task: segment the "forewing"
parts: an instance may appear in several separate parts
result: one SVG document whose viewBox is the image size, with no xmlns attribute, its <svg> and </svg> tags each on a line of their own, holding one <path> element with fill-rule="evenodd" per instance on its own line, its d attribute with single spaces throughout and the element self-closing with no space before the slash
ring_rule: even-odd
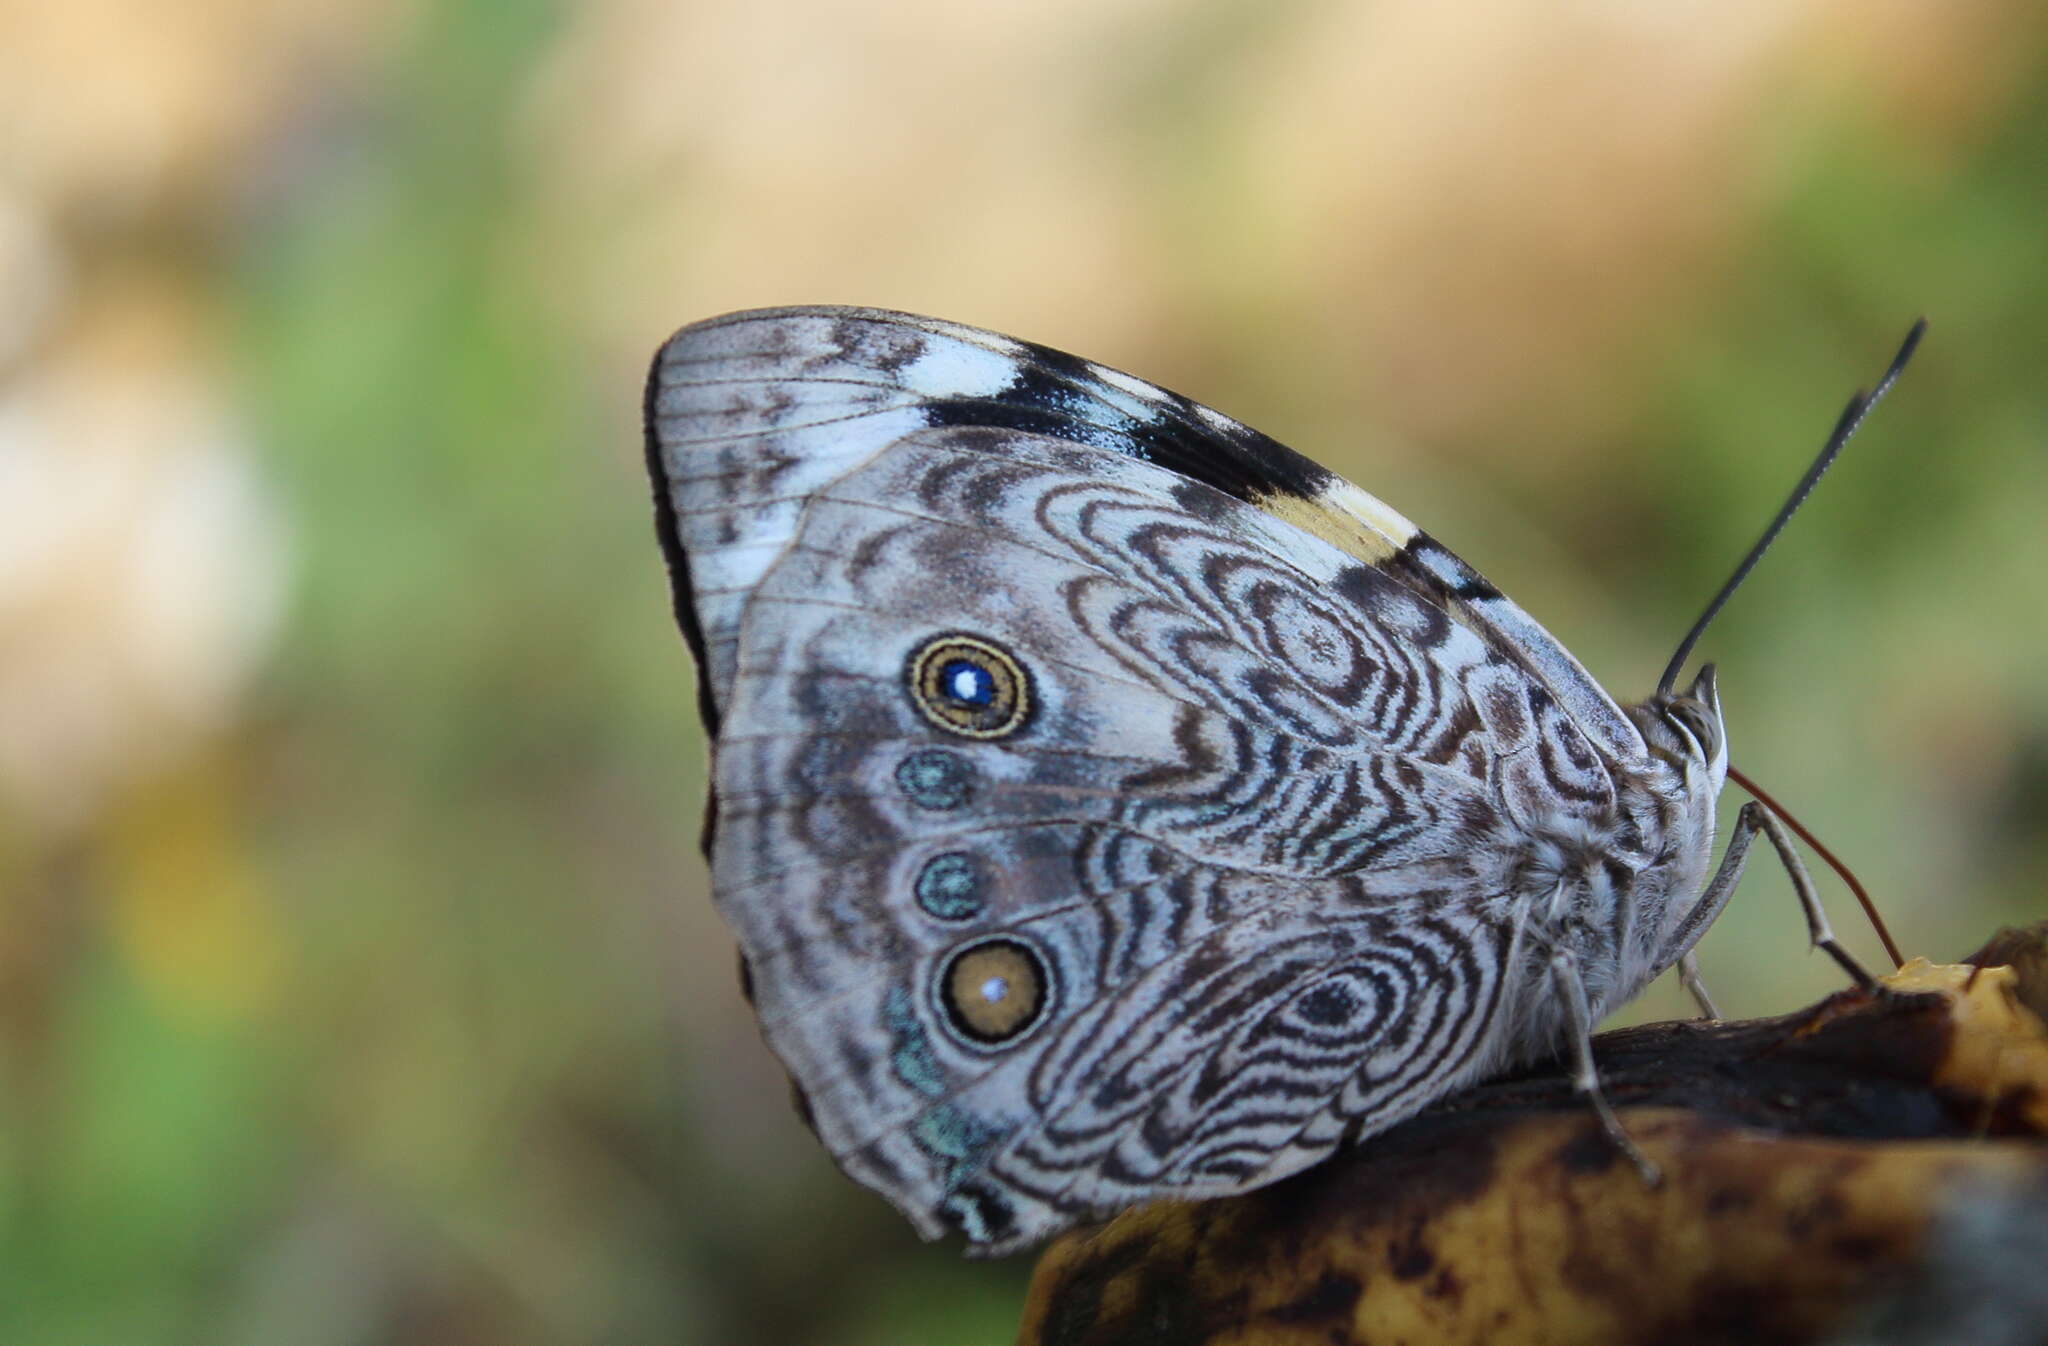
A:
<svg viewBox="0 0 2048 1346">
<path fill-rule="evenodd" d="M 1638 761 L 1645 749 L 1631 721 L 1567 650 L 1461 559 L 1375 497 L 1286 446 L 1201 404 L 1111 368 L 1052 349 L 946 321 L 873 309 L 814 307 L 748 311 L 709 320 L 679 331 L 657 355 L 647 389 L 648 449 L 663 537 L 675 581 L 678 619 L 700 656 L 704 711 L 714 727 L 733 636 L 747 592 L 791 534 L 808 492 L 878 446 L 915 429 L 954 426 L 1016 429 L 1090 446 L 1150 463 L 1254 506 L 1406 585 L 1522 666 L 1598 750 L 1617 760 Z"/>
</svg>

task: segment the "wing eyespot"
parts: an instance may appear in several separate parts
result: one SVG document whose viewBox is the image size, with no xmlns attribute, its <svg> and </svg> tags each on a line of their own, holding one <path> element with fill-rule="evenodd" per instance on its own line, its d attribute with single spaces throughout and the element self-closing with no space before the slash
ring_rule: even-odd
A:
<svg viewBox="0 0 2048 1346">
<path fill-rule="evenodd" d="M 970 943 L 953 953 L 940 972 L 936 992 L 944 1023 L 968 1045 L 985 1048 L 1010 1045 L 1024 1037 L 1045 1018 L 1055 996 L 1047 961 L 1032 944 L 1014 936 L 1000 936 Z"/>
<path fill-rule="evenodd" d="M 944 731 L 975 739 L 996 739 L 1011 736 L 1025 725 L 1034 708 L 1031 679 L 1026 667 L 1009 651 L 993 641 L 970 635 L 950 633 L 929 639 L 911 655 L 905 671 L 910 698 L 927 721 Z"/>
<path fill-rule="evenodd" d="M 974 773 L 971 765 L 955 754 L 939 749 L 921 749 L 907 755 L 898 765 L 894 774 L 898 786 L 913 804 L 929 811 L 942 812 L 958 808 L 972 797 L 974 786 Z"/>
<path fill-rule="evenodd" d="M 953 922 L 969 920 L 980 914 L 986 906 L 982 866 L 976 856 L 968 852 L 952 851 L 934 856 L 925 862 L 912 884 L 918 905 L 928 915 L 939 920 Z"/>
</svg>

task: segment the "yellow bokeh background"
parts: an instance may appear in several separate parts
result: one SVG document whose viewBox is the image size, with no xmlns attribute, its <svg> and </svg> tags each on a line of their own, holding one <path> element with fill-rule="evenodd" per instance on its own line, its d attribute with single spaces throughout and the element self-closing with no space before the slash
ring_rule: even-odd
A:
<svg viewBox="0 0 2048 1346">
<path fill-rule="evenodd" d="M 2048 10 L 2015 0 L 1255 3 L 1232 0 L 849 5 L 646 0 L 182 0 L 0 1 L 0 1342 L 979 1344 L 1010 1336 L 1027 1268 L 920 1245 L 891 1210 L 839 1177 L 797 1120 L 739 996 L 696 846 L 705 754 L 651 526 L 637 424 L 645 361 L 674 326 L 730 308 L 826 301 L 926 311 L 1074 350 L 1210 402 L 1342 471 L 1461 551 L 1627 698 L 1647 691 L 1679 633 L 1916 314 L 1933 323 L 1916 365 L 1713 633 L 1736 758 L 1860 869 L 1909 952 L 1947 959 L 2042 907 L 2048 786 L 2048 384 Z M 1779 876 L 1760 865 L 1700 952 L 1729 1013 L 1776 1014 L 1833 988 Z M 1832 884 L 1837 929 L 1872 963 L 1878 947 Z M 1683 1014 L 1683 996 L 1659 985 L 1627 1017 Z"/>
</svg>

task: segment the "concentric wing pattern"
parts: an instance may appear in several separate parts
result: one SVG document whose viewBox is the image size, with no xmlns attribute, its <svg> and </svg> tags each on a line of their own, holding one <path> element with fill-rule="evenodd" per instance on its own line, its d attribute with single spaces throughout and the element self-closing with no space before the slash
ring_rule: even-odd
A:
<svg viewBox="0 0 2048 1346">
<path fill-rule="evenodd" d="M 698 657 L 706 721 L 715 732 L 711 857 L 717 904 L 739 936 L 765 1034 L 796 1080 L 817 1132 L 845 1169 L 895 1202 L 928 1237 L 951 1227 L 997 1251 L 1135 1200 L 1239 1191 L 1300 1169 L 1351 1135 L 1380 1129 L 1547 1034 L 1555 1014 L 1515 961 L 1539 834 L 1616 817 L 1616 764 L 1642 757 L 1638 730 L 1562 649 L 1482 579 L 1384 505 L 1253 431 L 1138 380 L 1037 347 L 931 320 L 865 310 L 799 309 L 739 314 L 682 330 L 658 355 L 648 391 L 649 455 L 680 618 Z"/>
</svg>

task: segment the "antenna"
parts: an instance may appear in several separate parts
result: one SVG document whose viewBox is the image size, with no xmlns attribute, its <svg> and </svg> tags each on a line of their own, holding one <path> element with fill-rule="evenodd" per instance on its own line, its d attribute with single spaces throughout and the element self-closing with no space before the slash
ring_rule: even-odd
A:
<svg viewBox="0 0 2048 1346">
<path fill-rule="evenodd" d="M 1871 391 L 1858 390 L 1849 401 L 1822 448 L 1765 530 L 1686 634 L 1658 682 L 1656 695 L 1668 696 L 1702 635 L 1802 504 L 1853 435 L 1900 375 L 1927 328 L 1925 318 L 1916 319 L 1883 376 Z"/>
</svg>

